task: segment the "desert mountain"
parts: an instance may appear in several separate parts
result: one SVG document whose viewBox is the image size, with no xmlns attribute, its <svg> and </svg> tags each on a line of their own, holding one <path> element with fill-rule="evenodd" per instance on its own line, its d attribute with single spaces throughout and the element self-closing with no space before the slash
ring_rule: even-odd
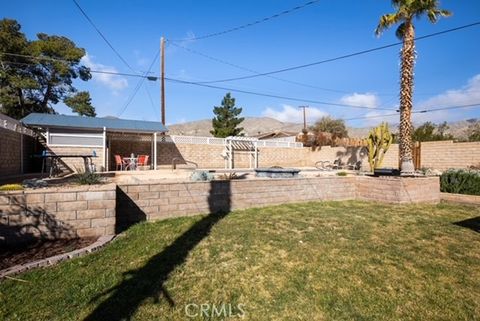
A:
<svg viewBox="0 0 480 321">
<path fill-rule="evenodd" d="M 303 124 L 296 123 L 282 122 L 272 118 L 264 117 L 246 117 L 244 122 L 240 125 L 244 128 L 245 135 L 250 136 L 277 131 L 281 131 L 294 132 L 298 133 L 302 131 Z M 169 134 L 173 135 L 196 136 L 211 136 L 210 130 L 212 130 L 211 119 L 200 120 L 177 124 L 167 125 L 169 130 Z M 454 137 L 461 138 L 465 138 L 465 131 L 469 124 L 476 121 L 478 121 L 474 119 L 467 120 L 449 123 L 450 128 L 448 132 L 454 135 Z M 348 132 L 350 137 L 359 138 L 367 137 L 370 127 L 358 128 L 348 127 Z M 391 130 L 395 133 L 397 130 L 397 124 L 391 124 Z"/>
<path fill-rule="evenodd" d="M 244 128 L 245 135 L 250 136 L 277 131 L 283 131 L 299 133 L 303 129 L 303 124 L 297 123 L 282 122 L 273 118 L 263 117 L 246 117 L 244 122 L 240 125 Z M 169 130 L 169 134 L 174 135 L 197 136 L 211 136 L 210 131 L 212 128 L 210 119 L 206 119 L 195 121 L 178 124 L 167 125 Z M 363 137 L 368 134 L 369 128 L 347 128 L 351 137 Z"/>
</svg>

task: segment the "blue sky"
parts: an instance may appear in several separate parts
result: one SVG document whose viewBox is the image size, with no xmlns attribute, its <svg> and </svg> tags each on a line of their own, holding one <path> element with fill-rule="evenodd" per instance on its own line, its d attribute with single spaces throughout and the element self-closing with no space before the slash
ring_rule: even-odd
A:
<svg viewBox="0 0 480 321">
<path fill-rule="evenodd" d="M 196 41 L 181 41 L 177 43 L 197 52 L 260 72 L 265 72 L 318 61 L 396 42 L 394 29 L 386 31 L 381 38 L 375 37 L 374 30 L 381 14 L 393 11 L 389 1 L 381 0 L 344 1 L 324 0 L 278 18 L 227 34 Z M 269 116 L 284 121 L 301 122 L 300 105 L 311 105 L 306 115 L 310 123 L 324 114 L 344 119 L 392 113 L 377 108 L 394 108 L 398 105 L 399 46 L 387 49 L 334 62 L 277 74 L 276 77 L 317 87 L 301 86 L 266 77 L 259 77 L 213 85 L 249 91 L 327 102 L 369 106 L 372 110 L 353 109 L 231 92 L 246 116 Z M 146 71 L 158 50 L 160 36 L 176 40 L 213 33 L 248 23 L 305 3 L 308 0 L 268 0 L 222 1 L 218 0 L 134 1 L 105 1 L 77 0 L 81 6 L 127 62 L 138 72 Z M 480 103 L 480 26 L 470 28 L 417 42 L 418 57 L 415 73 L 415 109 L 435 108 L 467 104 Z M 100 37 L 71 1 L 7 1 L 1 5 L 3 17 L 16 19 L 30 40 L 39 32 L 66 36 L 88 52 L 83 62 L 93 69 L 132 73 Z M 138 78 L 101 75 L 96 74 L 89 82 L 76 82 L 77 88 L 91 92 L 93 103 L 99 116 L 113 115 L 131 119 L 159 120 L 159 83 L 146 81 L 125 110 L 121 113 L 138 82 Z M 213 106 L 219 104 L 226 91 L 189 85 L 166 82 L 167 124 L 211 118 Z M 252 74 L 208 59 L 169 44 L 166 51 L 166 77 L 190 81 L 206 81 L 243 76 Z M 419 36 L 480 21 L 480 2 L 476 0 L 443 0 L 440 5 L 455 14 L 432 25 L 423 19 L 416 22 L 416 31 Z M 415 115 L 415 121 L 449 121 L 480 117 L 480 107 Z M 350 126 L 367 126 L 380 122 L 382 118 L 347 121 Z M 66 114 L 70 113 L 66 106 L 57 105 L 56 110 Z M 155 74 L 159 74 L 159 60 L 151 68 Z M 397 121 L 397 116 L 384 119 L 393 122 Z"/>
</svg>

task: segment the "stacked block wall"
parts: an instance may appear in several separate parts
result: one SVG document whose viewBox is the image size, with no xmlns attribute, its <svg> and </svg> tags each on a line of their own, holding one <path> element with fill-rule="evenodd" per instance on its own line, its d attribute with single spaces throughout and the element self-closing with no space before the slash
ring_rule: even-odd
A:
<svg viewBox="0 0 480 321">
<path fill-rule="evenodd" d="M 115 233 L 116 184 L 106 185 L 73 187 L 69 188 L 50 188 L 0 193 L 0 243 L 18 243 L 27 242 L 33 239 L 52 239 L 108 235 Z"/>
<path fill-rule="evenodd" d="M 439 141 L 437 142 L 423 142 L 421 145 L 421 151 L 422 167 L 429 167 L 441 170 L 445 170 L 451 168 L 465 168 L 472 165 L 476 165 L 480 164 L 480 142 L 471 142 L 455 143 L 452 141 Z"/>
<path fill-rule="evenodd" d="M 21 174 L 21 134 L 14 131 L 8 129 L 0 128 L 0 175 L 14 175 Z"/>
</svg>

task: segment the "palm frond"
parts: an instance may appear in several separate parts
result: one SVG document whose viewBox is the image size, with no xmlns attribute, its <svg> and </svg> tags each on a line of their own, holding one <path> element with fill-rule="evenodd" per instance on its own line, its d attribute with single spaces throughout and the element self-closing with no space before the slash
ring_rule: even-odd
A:
<svg viewBox="0 0 480 321">
<path fill-rule="evenodd" d="M 381 17 L 379 22 L 375 31 L 375 33 L 378 37 L 385 30 L 389 28 L 393 25 L 397 23 L 401 20 L 402 20 L 400 16 L 396 13 L 389 13 L 391 14 L 386 14 Z"/>
<path fill-rule="evenodd" d="M 427 14 L 429 21 L 433 23 L 436 23 L 440 17 L 448 17 L 452 15 L 452 13 L 451 12 L 447 10 L 442 10 L 435 9 L 427 11 Z"/>
<path fill-rule="evenodd" d="M 451 11 L 443 9 L 442 9 L 440 10 L 439 11 L 439 15 L 443 17 L 449 17 L 453 15 L 453 13 Z"/>
<path fill-rule="evenodd" d="M 453 15 L 450 11 L 438 8 L 439 4 L 439 0 L 391 0 L 392 6 L 396 9 L 395 13 L 386 14 L 381 17 L 375 32 L 378 37 L 385 30 L 395 24 L 402 22 L 404 23 L 410 21 L 415 17 L 419 19 L 425 15 L 426 15 L 430 22 L 436 23 L 440 17 L 447 17 Z M 398 38 L 403 39 L 404 31 L 404 26 L 400 25 L 396 31 L 396 35 Z"/>
<path fill-rule="evenodd" d="M 437 18 L 437 12 L 434 10 L 430 10 L 427 12 L 427 16 L 430 22 L 432 23 L 436 23 L 438 19 Z"/>
</svg>

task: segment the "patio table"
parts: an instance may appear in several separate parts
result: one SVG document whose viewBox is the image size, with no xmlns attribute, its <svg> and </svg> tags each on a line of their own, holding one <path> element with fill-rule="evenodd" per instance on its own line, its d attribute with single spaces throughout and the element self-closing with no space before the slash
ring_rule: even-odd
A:
<svg viewBox="0 0 480 321">
<path fill-rule="evenodd" d="M 126 169 L 130 168 L 130 170 L 135 170 L 139 167 L 137 165 L 138 161 L 138 157 L 123 157 L 123 161 L 124 159 L 127 163 Z"/>
<path fill-rule="evenodd" d="M 49 173 L 49 177 L 52 177 L 58 175 L 60 171 L 59 168 L 59 159 L 64 158 L 82 158 L 84 163 L 85 168 L 85 172 L 94 172 L 95 170 L 93 164 L 92 158 L 99 156 L 88 154 L 81 155 L 62 154 L 48 154 L 44 155 L 40 155 L 36 157 L 43 158 L 42 165 L 42 175 L 45 171 L 45 161 L 50 158 L 51 162 Z"/>
</svg>

